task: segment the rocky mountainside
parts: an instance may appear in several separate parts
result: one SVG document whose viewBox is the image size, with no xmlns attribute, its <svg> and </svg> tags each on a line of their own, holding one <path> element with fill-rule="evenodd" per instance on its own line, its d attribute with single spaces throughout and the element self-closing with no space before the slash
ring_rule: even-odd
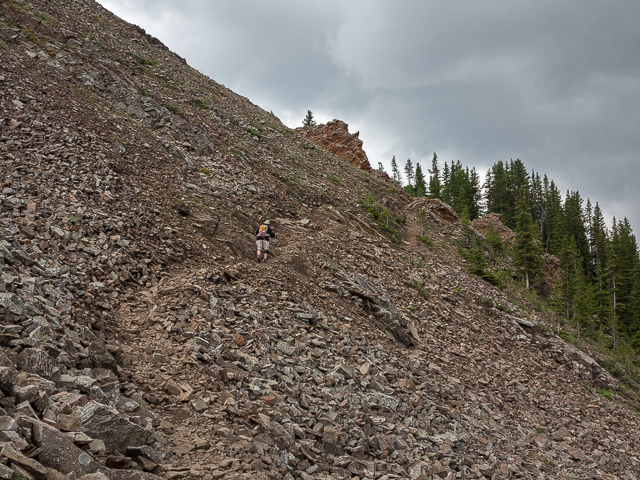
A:
<svg viewBox="0 0 640 480">
<path fill-rule="evenodd" d="M 454 211 L 441 202 L 411 199 L 384 174 L 361 169 L 285 126 L 274 116 L 194 70 L 145 31 L 119 19 L 92 0 L 0 1 L 0 478 L 71 479 L 305 479 L 602 478 L 635 480 L 640 470 L 638 417 L 631 402 L 616 394 L 616 382 L 590 356 L 565 343 L 546 326 L 547 320 L 513 284 L 501 291 L 469 273 L 453 242 L 463 233 Z M 268 264 L 256 264 L 252 231 L 263 218 L 271 218 L 279 235 Z"/>
</svg>

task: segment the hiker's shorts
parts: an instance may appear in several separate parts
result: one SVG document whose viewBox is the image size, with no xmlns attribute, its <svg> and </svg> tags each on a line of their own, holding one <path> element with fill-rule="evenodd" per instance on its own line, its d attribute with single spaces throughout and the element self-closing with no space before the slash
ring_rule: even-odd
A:
<svg viewBox="0 0 640 480">
<path fill-rule="evenodd" d="M 257 240 L 256 242 L 256 246 L 257 250 L 267 252 L 269 251 L 269 241 L 267 240 Z"/>
</svg>

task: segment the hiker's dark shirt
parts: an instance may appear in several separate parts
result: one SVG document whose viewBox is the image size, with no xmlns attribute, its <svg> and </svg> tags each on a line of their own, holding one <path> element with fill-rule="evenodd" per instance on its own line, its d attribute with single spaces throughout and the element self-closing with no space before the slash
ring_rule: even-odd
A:
<svg viewBox="0 0 640 480">
<path fill-rule="evenodd" d="M 271 237 L 275 237 L 275 233 L 274 232 L 269 225 L 268 227 L 267 225 L 267 230 L 265 236 L 263 237 L 259 236 L 260 227 L 257 228 L 255 233 L 256 235 L 256 240 L 264 240 L 269 241 Z"/>
</svg>

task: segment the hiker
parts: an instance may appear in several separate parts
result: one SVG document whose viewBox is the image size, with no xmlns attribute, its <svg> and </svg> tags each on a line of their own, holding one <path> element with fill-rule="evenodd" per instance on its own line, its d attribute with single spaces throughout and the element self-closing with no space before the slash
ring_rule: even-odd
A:
<svg viewBox="0 0 640 480">
<path fill-rule="evenodd" d="M 270 237 L 277 237 L 277 233 L 272 230 L 270 226 L 270 220 L 266 220 L 256 231 L 256 235 L 257 257 L 258 263 L 267 262 L 269 247 Z M 264 252 L 264 259 L 262 259 L 261 252 Z"/>
</svg>

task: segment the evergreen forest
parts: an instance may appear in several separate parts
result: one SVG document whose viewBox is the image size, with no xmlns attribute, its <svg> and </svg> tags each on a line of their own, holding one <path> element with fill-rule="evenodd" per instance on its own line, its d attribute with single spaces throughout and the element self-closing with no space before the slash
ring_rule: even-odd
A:
<svg viewBox="0 0 640 480">
<path fill-rule="evenodd" d="M 466 238 L 461 253 L 471 262 L 470 270 L 497 285 L 501 283 L 495 272 L 490 272 L 489 265 L 497 251 L 509 258 L 511 275 L 551 309 L 558 320 L 558 331 L 565 325 L 571 328 L 570 340 L 580 342 L 581 338 L 588 337 L 628 363 L 640 349 L 640 259 L 637 242 L 629 221 L 613 218 L 608 227 L 598 203 L 582 197 L 577 190 L 561 193 L 554 181 L 534 171 L 529 172 L 521 160 L 499 161 L 491 167 L 482 184 L 476 169 L 463 166 L 460 161 L 440 166 L 435 152 L 430 167 L 425 173 L 420 164 L 407 160 L 401 173 L 394 156 L 391 165 L 391 177 L 409 194 L 416 197 L 438 198 L 455 209 L 470 233 L 470 221 L 489 213 L 501 214 L 501 222 L 517 234 L 511 245 L 502 244 L 493 231 L 488 232 L 485 239 Z"/>
</svg>

